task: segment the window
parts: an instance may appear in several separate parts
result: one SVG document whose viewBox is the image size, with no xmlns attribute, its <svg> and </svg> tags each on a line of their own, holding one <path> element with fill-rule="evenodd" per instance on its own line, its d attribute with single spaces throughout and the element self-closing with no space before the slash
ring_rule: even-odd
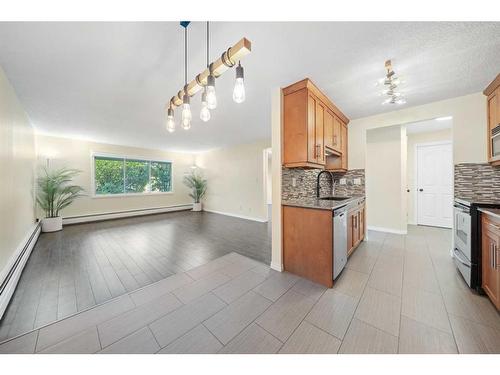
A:
<svg viewBox="0 0 500 375">
<path fill-rule="evenodd" d="M 94 155 L 93 158 L 95 195 L 100 196 L 106 195 L 129 194 L 163 193 L 172 191 L 172 163 L 167 161 L 148 160 L 133 158 L 118 157 L 102 155 Z"/>
</svg>

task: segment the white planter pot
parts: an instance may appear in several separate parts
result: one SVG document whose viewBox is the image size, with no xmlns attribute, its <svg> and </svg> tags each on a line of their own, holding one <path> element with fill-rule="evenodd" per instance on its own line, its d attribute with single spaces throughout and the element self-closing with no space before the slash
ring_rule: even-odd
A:
<svg viewBox="0 0 500 375">
<path fill-rule="evenodd" d="M 52 218 L 43 218 L 42 221 L 42 232 L 53 232 L 57 231 L 62 230 L 62 217 L 56 217 Z"/>
<path fill-rule="evenodd" d="M 202 210 L 202 203 L 193 203 L 193 211 L 197 211 L 197 212 Z"/>
</svg>

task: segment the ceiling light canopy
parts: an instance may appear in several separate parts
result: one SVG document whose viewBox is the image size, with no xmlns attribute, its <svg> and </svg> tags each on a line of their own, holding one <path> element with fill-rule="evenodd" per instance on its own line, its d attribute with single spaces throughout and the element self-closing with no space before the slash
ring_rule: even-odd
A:
<svg viewBox="0 0 500 375">
<path fill-rule="evenodd" d="M 209 32 L 209 22 L 207 22 L 206 34 L 207 40 L 207 50 L 206 69 L 197 75 L 191 82 L 187 83 L 188 49 L 188 45 L 187 32 L 190 21 L 183 21 L 179 23 L 184 29 L 184 87 L 174 96 L 170 100 L 166 107 L 167 111 L 166 124 L 166 128 L 168 132 L 175 132 L 174 108 L 182 105 L 181 125 L 184 130 L 191 129 L 191 124 L 192 116 L 190 104 L 190 97 L 195 95 L 199 91 L 203 89 L 201 100 L 202 107 L 200 113 L 200 119 L 204 122 L 210 121 L 211 115 L 210 110 L 217 109 L 217 100 L 215 86 L 215 80 L 224 72 L 238 63 L 236 70 L 236 79 L 233 94 L 233 100 L 237 103 L 241 103 L 245 100 L 244 71 L 241 65 L 240 59 L 251 52 L 251 43 L 248 39 L 243 38 L 237 43 L 223 52 L 220 58 L 209 64 L 209 49 L 210 45 Z"/>
<path fill-rule="evenodd" d="M 391 59 L 385 62 L 386 76 L 378 80 L 377 85 L 384 85 L 384 89 L 379 94 L 387 98 L 382 102 L 383 105 L 388 104 L 405 104 L 406 100 L 404 96 L 401 92 L 397 91 L 399 85 L 404 83 L 401 78 L 396 75 L 392 67 Z"/>
</svg>

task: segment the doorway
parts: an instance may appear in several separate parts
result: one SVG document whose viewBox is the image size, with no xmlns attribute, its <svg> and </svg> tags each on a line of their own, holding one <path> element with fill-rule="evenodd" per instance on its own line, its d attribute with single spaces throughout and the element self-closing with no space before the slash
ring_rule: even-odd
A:
<svg viewBox="0 0 500 375">
<path fill-rule="evenodd" d="M 453 217 L 452 206 L 453 208 L 453 176 L 452 145 L 450 141 L 416 144 L 416 189 L 417 224 L 450 228 L 452 227 Z"/>
<path fill-rule="evenodd" d="M 270 222 L 272 217 L 272 148 L 266 148 L 263 152 L 263 170 L 264 174 L 263 178 L 264 184 L 264 194 L 266 205 L 268 222 Z"/>
</svg>

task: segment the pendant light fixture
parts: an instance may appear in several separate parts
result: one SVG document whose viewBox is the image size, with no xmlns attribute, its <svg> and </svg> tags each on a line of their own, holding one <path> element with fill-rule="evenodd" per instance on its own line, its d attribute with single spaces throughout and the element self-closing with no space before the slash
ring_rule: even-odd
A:
<svg viewBox="0 0 500 375">
<path fill-rule="evenodd" d="M 209 121 L 211 117 L 210 110 L 208 109 L 208 105 L 206 97 L 207 97 L 206 93 L 206 89 L 202 94 L 201 99 L 201 103 L 202 107 L 200 113 L 200 118 L 203 122 L 207 122 Z"/>
<path fill-rule="evenodd" d="M 217 102 L 215 86 L 215 77 L 213 74 L 213 68 L 211 63 L 209 67 L 209 72 L 210 72 L 207 78 L 206 93 L 207 104 L 209 109 L 215 109 L 217 106 Z"/>
<path fill-rule="evenodd" d="M 188 47 L 187 36 L 187 29 L 190 22 L 188 21 L 184 21 L 180 23 L 184 28 L 184 48 L 185 52 L 184 57 L 184 69 L 185 73 L 184 78 L 185 78 L 184 83 L 185 83 L 184 87 L 183 102 L 182 112 L 181 116 L 182 128 L 185 130 L 190 130 L 192 117 L 190 106 L 190 99 L 188 91 L 187 78 L 187 51 Z"/>
<path fill-rule="evenodd" d="M 200 118 L 203 122 L 207 122 L 210 120 L 211 116 L 210 111 L 208 107 L 207 96 L 207 88 L 205 85 L 201 98 L 201 105 Z M 207 20 L 206 25 L 206 39 L 207 37 L 206 44 L 207 48 L 206 59 L 206 65 L 208 69 L 209 67 L 209 23 Z"/>
<path fill-rule="evenodd" d="M 233 91 L 233 100 L 237 103 L 241 103 L 245 101 L 245 97 L 244 76 L 244 72 L 243 67 L 242 67 L 240 62 L 239 62 L 237 67 L 236 68 L 236 78 L 235 85 Z"/>
<path fill-rule="evenodd" d="M 187 81 L 188 65 L 188 40 L 187 29 L 190 23 L 189 21 L 183 21 L 179 23 L 184 29 L 184 87 L 174 95 L 165 107 L 166 113 L 166 128 L 168 132 L 174 132 L 176 126 L 174 118 L 174 108 L 182 106 L 181 121 L 181 125 L 183 129 L 188 130 L 191 126 L 192 116 L 190 104 L 190 98 L 202 89 L 200 119 L 205 122 L 209 121 L 211 117 L 211 109 L 217 108 L 217 100 L 215 88 L 215 79 L 234 66 L 238 63 L 236 70 L 236 81 L 233 93 L 233 100 L 238 103 L 245 101 L 244 74 L 243 68 L 239 62 L 242 58 L 251 52 L 251 43 L 248 39 L 243 38 L 223 52 L 219 58 L 211 63 L 209 63 L 210 49 L 210 36 L 209 21 L 206 25 L 207 49 L 207 59 L 206 64 L 207 68 L 201 72 L 190 82 Z"/>
<path fill-rule="evenodd" d="M 167 131 L 171 133 L 175 131 L 174 110 L 173 112 L 173 110 L 170 106 L 167 111 L 166 128 Z"/>
</svg>

